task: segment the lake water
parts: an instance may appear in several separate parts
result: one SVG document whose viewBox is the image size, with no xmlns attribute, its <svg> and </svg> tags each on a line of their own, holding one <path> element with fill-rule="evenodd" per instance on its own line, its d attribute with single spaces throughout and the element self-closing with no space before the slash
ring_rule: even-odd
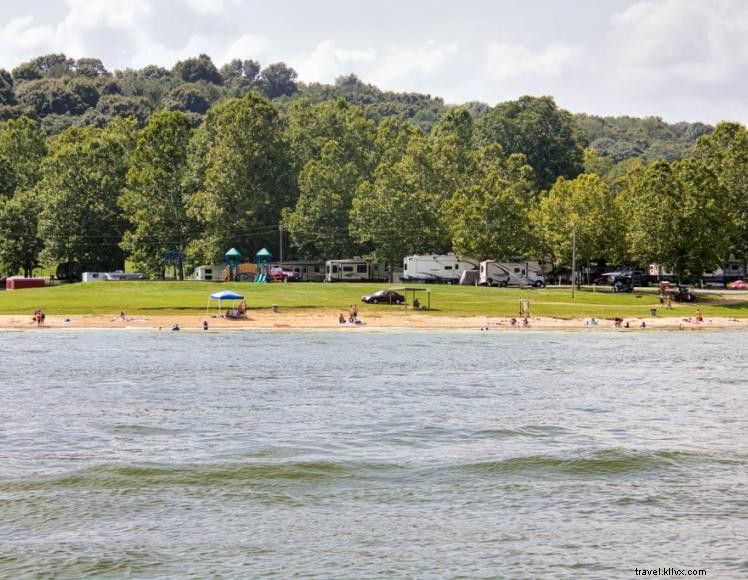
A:
<svg viewBox="0 0 748 580">
<path fill-rule="evenodd" d="M 748 332 L 544 332 L 540 331 L 402 332 L 353 329 L 346 332 L 0 332 L 0 577 L 117 577 L 180 578 L 280 576 L 441 578 L 454 577 L 635 577 L 635 568 L 703 569 L 710 578 L 748 578 Z"/>
</svg>

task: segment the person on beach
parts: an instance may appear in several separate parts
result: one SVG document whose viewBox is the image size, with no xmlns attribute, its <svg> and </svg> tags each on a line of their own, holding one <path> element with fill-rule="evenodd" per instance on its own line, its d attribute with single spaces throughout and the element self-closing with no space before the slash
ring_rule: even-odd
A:
<svg viewBox="0 0 748 580">
<path fill-rule="evenodd" d="M 346 322 L 346 320 L 344 314 L 341 312 L 339 316 L 338 322 L 341 324 L 345 324 Z"/>
<path fill-rule="evenodd" d="M 354 324 L 356 322 L 358 322 L 358 313 L 357 306 L 354 304 L 352 307 L 352 312 Z"/>
<path fill-rule="evenodd" d="M 126 316 L 124 311 L 121 311 L 119 317 L 120 321 L 124 321 L 126 320 Z"/>
<path fill-rule="evenodd" d="M 673 295 L 669 294 L 667 296 L 666 308 L 668 309 L 672 309 L 672 296 Z"/>
<path fill-rule="evenodd" d="M 695 316 L 696 322 L 703 322 L 703 317 L 701 311 L 697 309 L 695 313 Z"/>
<path fill-rule="evenodd" d="M 204 319 L 202 323 L 203 329 L 203 330 L 207 331 L 208 329 L 208 323 L 207 319 Z"/>
</svg>

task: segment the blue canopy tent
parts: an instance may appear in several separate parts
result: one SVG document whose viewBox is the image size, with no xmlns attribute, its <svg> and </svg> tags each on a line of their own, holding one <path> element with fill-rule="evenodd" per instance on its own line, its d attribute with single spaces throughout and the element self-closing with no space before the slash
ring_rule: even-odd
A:
<svg viewBox="0 0 748 580">
<path fill-rule="evenodd" d="M 210 300 L 214 300 L 218 301 L 218 311 L 220 316 L 221 309 L 221 305 L 223 300 L 243 300 L 244 296 L 235 292 L 227 290 L 223 290 L 212 294 L 209 297 L 208 305 L 206 308 L 206 313 L 210 306 Z"/>
</svg>

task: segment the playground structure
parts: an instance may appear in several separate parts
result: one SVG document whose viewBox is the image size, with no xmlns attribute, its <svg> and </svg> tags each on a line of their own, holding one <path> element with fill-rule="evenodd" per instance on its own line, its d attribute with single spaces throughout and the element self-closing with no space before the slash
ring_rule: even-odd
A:
<svg viewBox="0 0 748 580">
<path fill-rule="evenodd" d="M 222 273 L 221 280 L 231 282 L 231 281 L 264 283 L 270 281 L 269 275 L 269 271 L 273 256 L 266 248 L 261 249 L 255 256 L 255 263 L 246 262 L 242 262 L 242 255 L 237 249 L 231 248 L 224 256 L 225 267 Z"/>
<path fill-rule="evenodd" d="M 260 283 L 264 283 L 269 282 L 269 270 L 273 257 L 271 253 L 265 248 L 263 248 L 259 251 L 258 251 L 255 257 L 256 262 L 255 267 L 256 269 L 255 282 Z"/>
</svg>

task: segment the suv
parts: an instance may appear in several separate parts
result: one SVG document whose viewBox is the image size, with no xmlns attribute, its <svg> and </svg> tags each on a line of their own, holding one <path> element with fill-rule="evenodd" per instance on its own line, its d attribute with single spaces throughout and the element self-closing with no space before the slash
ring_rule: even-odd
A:
<svg viewBox="0 0 748 580">
<path fill-rule="evenodd" d="M 286 270 L 279 266 L 275 266 L 270 268 L 269 278 L 271 281 L 278 282 L 284 282 L 299 281 L 300 279 L 299 275 L 297 272 Z"/>
</svg>

